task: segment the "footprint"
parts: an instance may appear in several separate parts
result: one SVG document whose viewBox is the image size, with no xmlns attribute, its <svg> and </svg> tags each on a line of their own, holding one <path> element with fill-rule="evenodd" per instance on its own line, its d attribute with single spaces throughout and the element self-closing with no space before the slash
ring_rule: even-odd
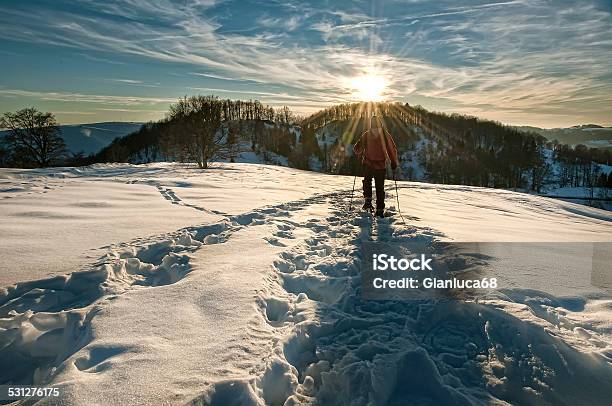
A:
<svg viewBox="0 0 612 406">
<path fill-rule="evenodd" d="M 289 315 L 290 307 L 289 303 L 283 300 L 276 298 L 273 297 L 265 299 L 265 311 L 266 319 L 273 324 L 277 324 L 287 320 Z"/>
<path fill-rule="evenodd" d="M 273 234 L 277 237 L 289 239 L 293 239 L 295 238 L 291 232 L 289 231 L 284 231 L 280 230 L 278 231 Z"/>
<path fill-rule="evenodd" d="M 282 273 L 291 273 L 295 272 L 296 268 L 295 264 L 288 261 L 280 260 L 275 260 L 273 263 L 273 267 L 278 271 Z"/>
<path fill-rule="evenodd" d="M 114 357 L 127 351 L 127 348 L 121 347 L 91 346 L 87 355 L 77 358 L 74 363 L 77 369 L 84 372 L 93 373 L 101 372 L 103 370 L 110 367 L 108 359 Z"/>
<path fill-rule="evenodd" d="M 271 245 L 282 247 L 286 247 L 286 244 L 285 244 L 278 240 L 278 238 L 272 237 L 264 237 L 263 239 L 269 243 Z"/>
</svg>

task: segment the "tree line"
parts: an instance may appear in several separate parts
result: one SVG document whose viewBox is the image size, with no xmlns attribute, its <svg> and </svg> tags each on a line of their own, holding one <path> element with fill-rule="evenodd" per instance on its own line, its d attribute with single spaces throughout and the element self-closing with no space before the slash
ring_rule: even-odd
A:
<svg viewBox="0 0 612 406">
<path fill-rule="evenodd" d="M 472 116 L 431 112 L 421 107 L 398 102 L 349 103 L 332 106 L 307 117 L 299 117 L 286 107 L 277 109 L 252 100 L 247 101 L 223 99 L 213 96 L 186 96 L 171 105 L 164 119 L 143 125 L 138 131 L 115 140 L 96 154 L 86 157 L 71 157 L 67 152 L 54 115 L 29 108 L 2 115 L 0 126 L 9 131 L 0 142 L 0 162 L 3 166 L 38 167 L 57 165 L 83 165 L 99 162 L 124 162 L 141 163 L 157 161 L 194 162 L 205 169 L 211 161 L 222 159 L 233 161 L 243 152 L 253 152 L 269 162 L 282 157 L 292 167 L 338 173 L 355 173 L 359 166 L 351 152 L 351 146 L 367 127 L 372 114 L 380 115 L 384 124 L 393 135 L 400 151 L 405 155 L 418 150 L 414 157 L 425 170 L 429 181 L 500 188 L 531 189 L 539 193 L 545 183 L 554 181 L 560 186 L 611 187 L 612 178 L 600 171 L 598 163 L 611 164 L 612 151 L 579 145 L 575 147 L 547 141 L 543 136 Z M 555 180 L 552 165 L 558 166 Z"/>
</svg>

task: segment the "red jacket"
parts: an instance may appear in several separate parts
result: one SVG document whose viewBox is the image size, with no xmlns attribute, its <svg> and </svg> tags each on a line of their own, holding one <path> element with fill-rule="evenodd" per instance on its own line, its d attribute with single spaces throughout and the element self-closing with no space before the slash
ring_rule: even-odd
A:
<svg viewBox="0 0 612 406">
<path fill-rule="evenodd" d="M 390 134 L 385 129 L 384 134 L 377 134 L 367 129 L 362 135 L 358 141 L 353 145 L 353 150 L 362 163 L 373 169 L 385 169 L 387 160 L 390 162 L 392 169 L 395 169 L 399 164 L 397 148 Z"/>
</svg>

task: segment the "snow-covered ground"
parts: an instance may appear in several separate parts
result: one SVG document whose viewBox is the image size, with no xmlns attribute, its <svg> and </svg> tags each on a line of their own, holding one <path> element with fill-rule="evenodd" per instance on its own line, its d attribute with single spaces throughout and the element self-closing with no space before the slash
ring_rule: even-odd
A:
<svg viewBox="0 0 612 406">
<path fill-rule="evenodd" d="M 63 404 L 566 404 L 608 404 L 612 394 L 612 301 L 609 293 L 610 263 L 598 259 L 594 242 L 612 242 L 612 213 L 575 204 L 519 193 L 482 188 L 398 182 L 402 218 L 397 211 L 394 184 L 388 183 L 388 208 L 393 217 L 376 221 L 353 210 L 362 204 L 357 191 L 349 213 L 353 179 L 258 164 L 224 164 L 203 172 L 187 164 L 110 165 L 42 170 L 0 170 L 0 354 L 0 383 L 48 384 L 61 387 Z M 360 294 L 364 243 L 373 242 L 399 247 L 431 247 L 441 242 L 500 243 L 495 250 L 528 241 L 562 248 L 548 252 L 535 245 L 539 260 L 555 266 L 539 268 L 507 259 L 510 248 L 499 254 L 460 258 L 453 263 L 462 270 L 479 265 L 500 278 L 501 289 L 479 299 L 390 301 L 365 300 Z M 577 258 L 585 263 L 579 274 L 568 274 L 568 263 Z"/>
</svg>

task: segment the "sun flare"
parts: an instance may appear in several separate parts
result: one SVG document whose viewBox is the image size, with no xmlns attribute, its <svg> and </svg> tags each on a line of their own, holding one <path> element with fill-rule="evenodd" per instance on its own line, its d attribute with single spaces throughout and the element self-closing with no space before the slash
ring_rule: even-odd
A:
<svg viewBox="0 0 612 406">
<path fill-rule="evenodd" d="M 382 101 L 387 86 L 387 82 L 383 77 L 374 75 L 362 75 L 364 76 L 359 76 L 352 79 L 350 84 L 354 91 L 353 96 L 357 98 L 361 101 Z"/>
</svg>

